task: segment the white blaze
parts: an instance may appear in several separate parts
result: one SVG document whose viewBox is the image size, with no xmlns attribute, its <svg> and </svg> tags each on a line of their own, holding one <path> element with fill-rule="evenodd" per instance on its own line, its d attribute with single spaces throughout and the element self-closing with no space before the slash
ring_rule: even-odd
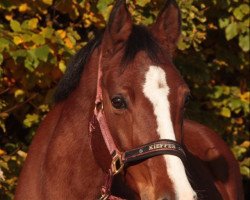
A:
<svg viewBox="0 0 250 200">
<path fill-rule="evenodd" d="M 149 99 L 153 106 L 155 117 L 156 115 L 157 128 L 157 132 L 161 139 L 167 139 L 176 140 L 171 119 L 170 112 L 170 105 L 168 99 L 169 92 L 169 88 L 166 81 L 166 76 L 165 72 L 162 68 L 155 66 L 150 66 L 148 71 L 146 73 L 145 78 L 145 82 L 143 86 L 143 92 L 145 96 Z M 188 180 L 186 175 L 184 166 L 182 162 L 179 157 L 170 155 L 164 155 L 164 159 L 166 163 L 167 169 L 168 174 L 172 182 L 175 191 L 176 199 L 181 200 L 191 200 L 195 199 L 196 194 L 193 190 Z"/>
</svg>

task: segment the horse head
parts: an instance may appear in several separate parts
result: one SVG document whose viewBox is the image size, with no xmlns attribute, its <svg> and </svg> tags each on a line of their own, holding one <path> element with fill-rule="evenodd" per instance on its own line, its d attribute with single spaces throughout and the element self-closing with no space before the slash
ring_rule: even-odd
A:
<svg viewBox="0 0 250 200">
<path fill-rule="evenodd" d="M 112 11 L 99 48 L 100 49 L 99 64 L 102 69 L 102 77 L 100 81 L 100 85 L 102 92 L 103 104 L 103 108 L 109 130 L 116 145 L 120 151 L 125 151 L 157 140 L 167 139 L 182 143 L 182 118 L 185 101 L 189 94 L 189 90 L 187 86 L 172 62 L 172 57 L 180 32 L 180 13 L 177 4 L 172 0 L 168 0 L 166 4 L 153 25 L 148 28 L 143 26 L 133 25 L 131 16 L 123 0 L 118 0 Z M 196 195 L 189 182 L 183 162 L 178 156 L 172 155 L 163 155 L 153 157 L 137 164 L 126 168 L 124 174 L 125 181 L 134 191 L 138 196 L 139 199 L 197 199 Z"/>
</svg>

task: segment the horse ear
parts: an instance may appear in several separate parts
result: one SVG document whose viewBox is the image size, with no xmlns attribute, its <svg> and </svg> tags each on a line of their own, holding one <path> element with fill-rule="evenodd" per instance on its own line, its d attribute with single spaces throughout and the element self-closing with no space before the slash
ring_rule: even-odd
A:
<svg viewBox="0 0 250 200">
<path fill-rule="evenodd" d="M 105 47 L 109 49 L 119 46 L 125 42 L 128 38 L 132 30 L 132 21 L 131 16 L 126 6 L 125 0 L 117 0 L 117 1 L 112 10 L 110 16 L 108 24 L 104 33 L 104 39 Z"/>
<path fill-rule="evenodd" d="M 167 1 L 164 7 L 157 17 L 156 21 L 152 27 L 152 32 L 155 37 L 155 38 L 159 38 L 160 42 L 169 48 L 171 55 L 174 51 L 181 32 L 181 18 L 179 9 L 177 3 L 173 0 L 167 0 Z"/>
</svg>

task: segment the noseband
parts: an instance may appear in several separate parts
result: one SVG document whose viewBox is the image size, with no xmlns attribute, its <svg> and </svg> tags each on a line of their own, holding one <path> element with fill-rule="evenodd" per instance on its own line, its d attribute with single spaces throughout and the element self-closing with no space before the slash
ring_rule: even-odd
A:
<svg viewBox="0 0 250 200">
<path fill-rule="evenodd" d="M 94 149 L 93 140 L 96 134 L 100 133 L 108 150 L 110 158 L 110 162 L 108 164 L 108 169 L 104 171 L 106 171 L 106 179 L 104 184 L 101 189 L 101 196 L 98 200 L 121 200 L 121 198 L 117 197 L 111 195 L 111 189 L 113 178 L 115 175 L 119 173 L 126 167 L 137 164 L 147 159 L 155 156 L 167 154 L 170 155 L 178 156 L 180 159 L 185 160 L 185 153 L 181 145 L 177 142 L 173 140 L 164 139 L 148 143 L 133 149 L 124 151 L 120 151 L 117 147 L 113 139 L 108 126 L 103 107 L 103 101 L 101 85 L 102 71 L 101 67 L 102 53 L 102 49 L 99 58 L 98 68 L 97 87 L 97 91 L 95 103 L 94 116 L 90 122 L 89 131 L 90 129 L 91 146 L 92 150 Z"/>
</svg>

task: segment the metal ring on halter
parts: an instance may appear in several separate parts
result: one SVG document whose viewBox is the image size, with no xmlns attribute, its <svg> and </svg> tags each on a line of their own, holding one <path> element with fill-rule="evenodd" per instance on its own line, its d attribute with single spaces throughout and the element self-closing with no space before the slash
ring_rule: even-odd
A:
<svg viewBox="0 0 250 200">
<path fill-rule="evenodd" d="M 111 164 L 111 170 L 113 174 L 114 175 L 115 175 L 121 172 L 124 166 L 124 164 L 122 160 L 122 155 L 119 153 L 115 152 L 115 156 L 114 154 Z"/>
<path fill-rule="evenodd" d="M 99 111 L 104 109 L 103 103 L 104 102 L 100 101 L 96 103 L 95 105 L 95 109 L 98 113 Z"/>
<path fill-rule="evenodd" d="M 97 200 L 107 200 L 108 199 L 110 195 L 108 194 L 102 194 L 102 196 Z"/>
</svg>

